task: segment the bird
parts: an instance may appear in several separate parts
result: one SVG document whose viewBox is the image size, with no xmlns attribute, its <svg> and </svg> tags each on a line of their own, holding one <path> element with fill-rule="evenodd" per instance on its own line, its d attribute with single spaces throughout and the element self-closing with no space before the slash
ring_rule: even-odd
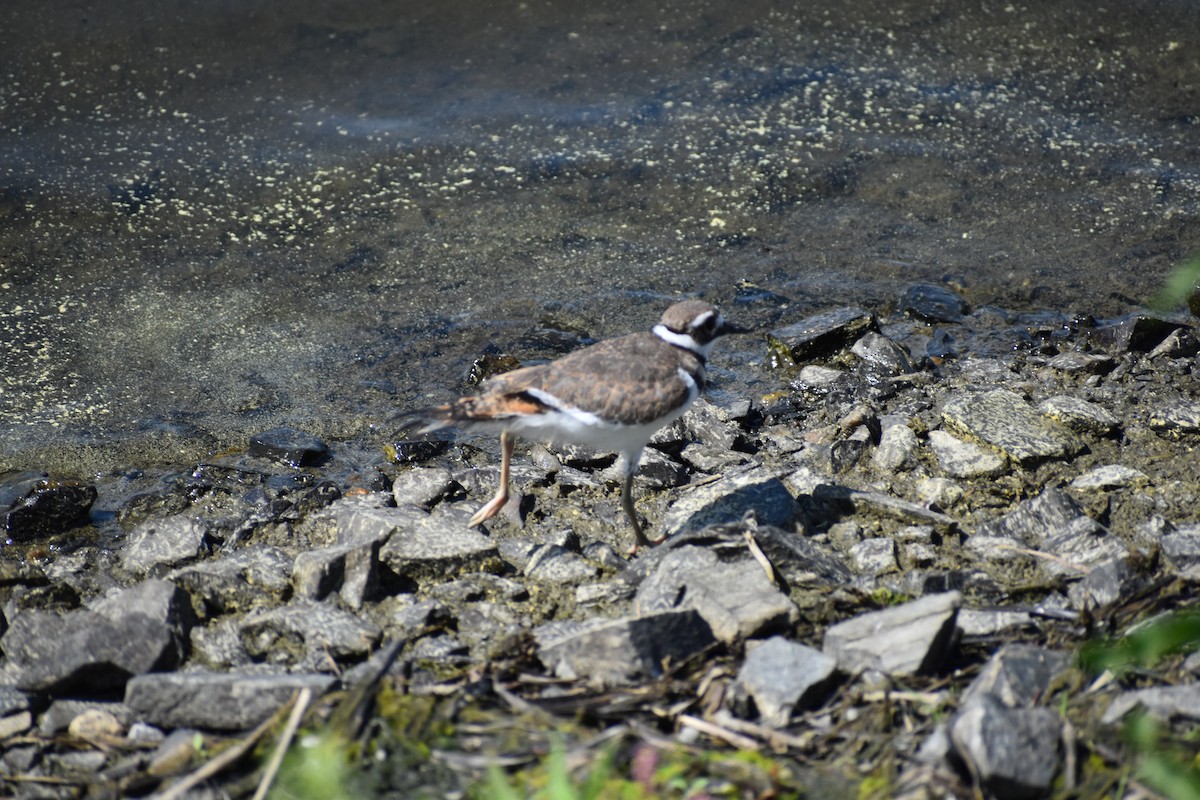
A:
<svg viewBox="0 0 1200 800">
<path fill-rule="evenodd" d="M 402 427 L 423 434 L 449 427 L 485 427 L 500 430 L 501 461 L 499 486 L 494 496 L 472 516 L 467 525 L 474 528 L 496 515 L 509 500 L 510 465 L 517 437 L 559 444 L 576 444 L 601 452 L 616 452 L 623 458 L 622 506 L 635 535 L 629 554 L 633 556 L 641 546 L 658 545 L 666 536 L 653 540 L 647 538 L 634 508 L 631 486 L 645 447 L 655 433 L 683 415 L 705 388 L 705 366 L 715 340 L 727 334 L 746 333 L 747 329 L 729 322 L 713 304 L 697 299 L 686 299 L 670 305 L 652 329 L 593 344 L 546 363 L 524 367 L 492 376 L 482 383 L 477 394 L 405 414 L 408 420 Z"/>
</svg>

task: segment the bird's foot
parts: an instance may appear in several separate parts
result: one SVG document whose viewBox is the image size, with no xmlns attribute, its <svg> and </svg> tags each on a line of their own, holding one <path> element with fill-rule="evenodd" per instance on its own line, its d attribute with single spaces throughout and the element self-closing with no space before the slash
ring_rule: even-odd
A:
<svg viewBox="0 0 1200 800">
<path fill-rule="evenodd" d="M 468 523 L 468 527 L 474 527 L 479 525 L 495 516 L 503 507 L 509 499 L 507 493 L 502 492 L 493 497 L 490 501 L 478 510 L 471 518 Z"/>
</svg>

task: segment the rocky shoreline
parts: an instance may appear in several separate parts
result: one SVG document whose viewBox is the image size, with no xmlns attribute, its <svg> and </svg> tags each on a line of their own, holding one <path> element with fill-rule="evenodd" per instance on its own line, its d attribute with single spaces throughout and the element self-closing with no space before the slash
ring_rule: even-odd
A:
<svg viewBox="0 0 1200 800">
<path fill-rule="evenodd" d="M 745 774 L 692 763 L 690 775 L 748 796 L 825 785 L 828 796 L 1093 797 L 1116 786 L 1150 792 L 1128 776 L 1140 755 L 1121 738 L 1121 718 L 1137 707 L 1170 724 L 1200 719 L 1199 660 L 1180 653 L 1131 675 L 1081 671 L 1075 654 L 1085 642 L 1158 612 L 1187 608 L 1200 575 L 1197 338 L 1189 323 L 1144 313 L 1111 320 L 968 306 L 943 287 L 913 286 L 892 314 L 845 307 L 772 328 L 763 343 L 779 387 L 764 397 L 703 402 L 652 441 L 635 485 L 639 509 L 667 542 L 629 561 L 611 456 L 533 445 L 517 453 L 514 501 L 482 531 L 465 523 L 496 482 L 494 441 L 393 442 L 389 464 L 373 444 L 324 442 L 280 428 L 196 465 L 83 480 L 25 472 L 0 481 L 0 505 L 10 542 L 0 562 L 3 604 L 0 679 L 0 792 L 24 799 L 168 794 L 230 742 L 274 717 L 303 689 L 313 700 L 305 729 L 339 725 L 361 748 L 352 762 L 361 791 L 453 796 L 481 783 L 488 765 L 523 768 L 544 758 L 555 732 L 594 763 L 601 743 L 617 742 L 613 778 L 639 783 L 649 796 L 671 793 L 655 770 L 673 752 L 762 751 Z M 187 791 L 189 797 L 249 796 L 260 779 L 263 753 L 239 758 Z"/>
</svg>

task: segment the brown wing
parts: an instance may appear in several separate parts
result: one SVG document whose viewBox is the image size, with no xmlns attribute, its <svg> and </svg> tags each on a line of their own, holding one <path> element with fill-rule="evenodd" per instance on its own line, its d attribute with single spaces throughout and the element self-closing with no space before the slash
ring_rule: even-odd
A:
<svg viewBox="0 0 1200 800">
<path fill-rule="evenodd" d="M 677 374 L 680 366 L 693 373 L 701 366 L 694 356 L 672 347 L 651 333 L 645 332 L 602 342 L 572 353 L 554 362 L 553 367 L 530 377 L 537 381 L 523 387 L 540 389 L 567 405 L 586 409 L 606 420 L 619 420 L 641 424 L 662 417 L 685 402 L 689 394 L 689 385 Z"/>
</svg>

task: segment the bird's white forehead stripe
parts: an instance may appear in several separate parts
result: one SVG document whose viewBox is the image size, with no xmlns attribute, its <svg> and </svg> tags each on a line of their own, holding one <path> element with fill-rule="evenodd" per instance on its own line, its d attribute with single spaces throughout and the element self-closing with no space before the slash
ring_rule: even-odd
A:
<svg viewBox="0 0 1200 800">
<path fill-rule="evenodd" d="M 695 328 L 701 327 L 705 324 L 717 314 L 714 310 L 710 310 L 698 315 L 693 320 L 690 327 Z"/>
</svg>

